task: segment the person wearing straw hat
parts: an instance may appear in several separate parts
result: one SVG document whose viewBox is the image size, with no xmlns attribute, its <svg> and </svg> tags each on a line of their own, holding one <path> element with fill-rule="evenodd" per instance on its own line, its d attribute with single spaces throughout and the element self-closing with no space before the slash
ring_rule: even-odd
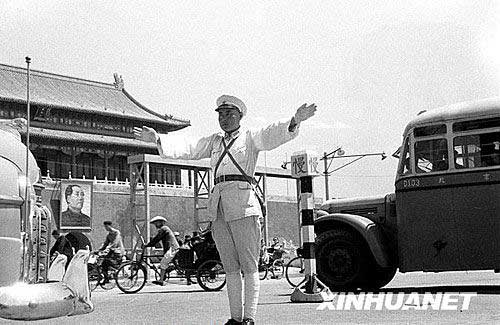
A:
<svg viewBox="0 0 500 325">
<path fill-rule="evenodd" d="M 255 191 L 255 183 L 254 174 L 259 152 L 273 149 L 295 138 L 298 134 L 300 124 L 315 114 L 316 104 L 304 104 L 298 108 L 292 118 L 274 123 L 258 130 L 245 130 L 239 126 L 241 119 L 246 116 L 247 108 L 243 101 L 235 96 L 223 95 L 216 100 L 216 111 L 222 132 L 203 137 L 192 143 L 174 134 L 159 134 L 153 129 L 145 126 L 134 129 L 135 138 L 146 142 L 156 143 L 160 156 L 177 159 L 196 159 L 211 158 L 211 166 L 215 184 L 209 198 L 209 216 L 213 222 L 212 226 L 213 236 L 225 270 L 228 288 L 229 305 L 231 317 L 226 324 L 254 324 L 260 287 L 258 270 L 261 230 L 259 219 L 263 213 L 259 199 Z"/>
</svg>

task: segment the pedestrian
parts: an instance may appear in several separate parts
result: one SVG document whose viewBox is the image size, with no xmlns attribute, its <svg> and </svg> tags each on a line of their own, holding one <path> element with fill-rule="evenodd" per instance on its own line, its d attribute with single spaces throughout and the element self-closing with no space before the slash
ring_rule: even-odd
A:
<svg viewBox="0 0 500 325">
<path fill-rule="evenodd" d="M 176 240 L 177 240 L 179 246 L 182 246 L 183 244 L 183 242 L 181 238 L 180 237 L 180 233 L 176 231 L 172 233 L 174 234 Z"/>
<path fill-rule="evenodd" d="M 189 249 L 193 248 L 192 247 L 191 242 L 191 236 L 189 235 L 185 235 L 184 238 L 184 245 L 183 243 L 182 248 Z"/>
<path fill-rule="evenodd" d="M 56 240 L 53 246 L 50 250 L 49 254 L 51 258 L 54 258 L 56 254 L 61 254 L 66 255 L 67 259 L 65 267 L 66 270 L 69 264 L 69 263 L 74 255 L 74 250 L 71 244 L 67 238 L 63 235 L 60 234 L 58 230 L 53 230 L 52 233 L 53 238 Z"/>
<path fill-rule="evenodd" d="M 179 249 L 178 243 L 172 231 L 166 224 L 167 220 L 161 216 L 156 216 L 149 221 L 158 229 L 157 235 L 149 241 L 149 243 L 145 244 L 144 247 L 153 247 L 159 242 L 163 243 L 162 244 L 164 255 L 160 263 L 160 279 L 158 280 L 152 281 L 152 283 L 163 286 L 166 277 L 167 271 L 169 268 L 169 264 L 173 259 Z"/>
<path fill-rule="evenodd" d="M 211 166 L 215 185 L 209 198 L 209 216 L 213 222 L 212 231 L 226 274 L 230 312 L 231 317 L 226 324 L 254 324 L 260 287 L 258 265 L 261 231 L 259 219 L 262 215 L 261 205 L 256 195 L 254 174 L 259 152 L 273 149 L 297 137 L 300 123 L 313 116 L 317 106 L 304 104 L 298 108 L 294 116 L 286 121 L 278 122 L 256 131 L 244 130 L 240 126 L 241 119 L 246 115 L 247 109 L 243 101 L 233 96 L 223 95 L 217 99 L 216 104 L 219 125 L 223 132 L 204 137 L 193 143 L 188 143 L 184 138 L 168 134 L 159 134 L 151 127 L 134 128 L 135 138 L 156 144 L 161 156 L 176 159 L 196 159 L 211 158 Z"/>
</svg>

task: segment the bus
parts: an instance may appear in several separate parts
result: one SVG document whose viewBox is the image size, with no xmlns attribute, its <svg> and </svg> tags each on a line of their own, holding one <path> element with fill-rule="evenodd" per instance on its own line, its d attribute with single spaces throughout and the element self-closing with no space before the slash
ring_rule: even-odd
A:
<svg viewBox="0 0 500 325">
<path fill-rule="evenodd" d="M 398 154 L 399 160 L 395 183 L 395 192 L 384 196 L 364 198 L 329 200 L 320 208 L 327 213 L 315 219 L 317 269 L 319 278 L 332 288 L 379 288 L 389 283 L 398 268 L 400 272 L 425 271 L 432 272 L 478 270 L 494 270 L 499 273 L 500 262 L 500 97 L 472 102 L 460 103 L 422 112 L 407 125 L 403 134 L 403 142 Z"/>
</svg>

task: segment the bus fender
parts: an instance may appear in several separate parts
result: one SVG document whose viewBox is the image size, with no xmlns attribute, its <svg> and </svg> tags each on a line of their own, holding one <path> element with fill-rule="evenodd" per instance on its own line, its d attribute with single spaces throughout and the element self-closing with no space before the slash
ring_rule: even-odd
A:
<svg viewBox="0 0 500 325">
<path fill-rule="evenodd" d="M 390 249 L 380 226 L 371 220 L 365 217 L 349 214 L 336 213 L 332 214 L 329 214 L 318 217 L 315 221 L 315 228 L 316 234 L 332 228 L 332 224 L 343 225 L 348 227 L 354 230 L 362 236 L 366 242 L 379 267 L 388 267 L 392 265 L 390 255 Z"/>
</svg>

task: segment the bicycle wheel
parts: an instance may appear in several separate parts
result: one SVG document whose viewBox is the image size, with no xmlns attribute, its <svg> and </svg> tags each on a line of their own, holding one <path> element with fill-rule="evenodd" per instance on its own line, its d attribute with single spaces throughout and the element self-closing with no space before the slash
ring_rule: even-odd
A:
<svg viewBox="0 0 500 325">
<path fill-rule="evenodd" d="M 104 279 L 99 283 L 102 289 L 103 288 L 105 290 L 110 290 L 116 287 L 116 282 L 117 284 L 116 277 L 116 272 L 113 272 L 110 276 L 109 280 L 108 282 L 104 282 Z"/>
<path fill-rule="evenodd" d="M 272 279 L 280 279 L 283 277 L 284 273 L 284 265 L 283 260 L 279 259 L 280 260 L 275 260 L 270 268 L 271 271 L 273 275 Z"/>
<path fill-rule="evenodd" d="M 291 286 L 293 287 L 297 287 L 305 281 L 304 272 L 304 259 L 301 257 L 297 256 L 288 262 L 285 269 L 285 275 L 286 279 Z"/>
<path fill-rule="evenodd" d="M 268 273 L 268 269 L 267 265 L 263 264 L 259 264 L 258 268 L 259 272 L 259 279 L 262 280 L 266 279 Z"/>
<path fill-rule="evenodd" d="M 100 283 L 102 279 L 102 275 L 98 266 L 94 264 L 89 264 L 88 267 L 88 277 L 89 287 L 91 291 L 95 290 Z"/>
<path fill-rule="evenodd" d="M 129 263 L 122 264 L 116 272 L 115 280 L 118 287 L 122 292 L 127 293 L 135 293 L 139 291 L 143 288 L 146 283 L 147 278 L 146 276 L 147 272 L 145 267 L 141 264 L 136 262 L 127 262 Z"/>
<path fill-rule="evenodd" d="M 197 270 L 196 277 L 199 285 L 206 291 L 216 291 L 221 290 L 224 286 L 226 282 L 226 274 L 220 261 L 212 260 L 207 260 L 200 265 Z"/>
<path fill-rule="evenodd" d="M 177 275 L 179 273 L 179 269 L 174 263 L 170 263 L 167 269 L 166 268 L 165 278 L 162 280 L 165 282 L 169 282 L 169 281 L 171 277 L 175 278 L 176 276 L 170 274 L 175 270 Z M 156 272 L 155 273 L 155 280 L 159 281 L 160 279 L 160 274 Z M 160 270 L 159 271 L 160 273 Z"/>
</svg>

